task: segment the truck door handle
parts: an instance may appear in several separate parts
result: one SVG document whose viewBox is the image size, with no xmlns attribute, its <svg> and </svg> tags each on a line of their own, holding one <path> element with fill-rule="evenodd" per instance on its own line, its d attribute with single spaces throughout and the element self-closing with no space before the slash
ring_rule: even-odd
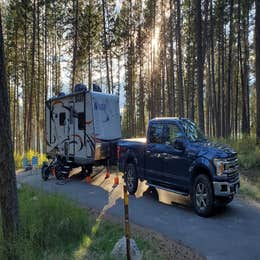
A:
<svg viewBox="0 0 260 260">
<path fill-rule="evenodd" d="M 149 151 L 148 149 L 146 152 L 147 155 L 150 155 L 151 153 L 150 149 Z"/>
</svg>

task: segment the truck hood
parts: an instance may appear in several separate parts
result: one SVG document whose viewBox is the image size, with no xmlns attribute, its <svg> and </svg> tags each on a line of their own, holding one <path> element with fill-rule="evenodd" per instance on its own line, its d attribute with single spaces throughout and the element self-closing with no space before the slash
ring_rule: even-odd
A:
<svg viewBox="0 0 260 260">
<path fill-rule="evenodd" d="M 237 155 L 237 152 L 232 148 L 226 145 L 219 143 L 214 142 L 207 140 L 208 141 L 203 141 L 194 143 L 193 145 L 199 150 L 198 155 L 201 156 L 207 157 L 208 159 L 219 158 L 223 158 L 232 157 Z"/>
</svg>

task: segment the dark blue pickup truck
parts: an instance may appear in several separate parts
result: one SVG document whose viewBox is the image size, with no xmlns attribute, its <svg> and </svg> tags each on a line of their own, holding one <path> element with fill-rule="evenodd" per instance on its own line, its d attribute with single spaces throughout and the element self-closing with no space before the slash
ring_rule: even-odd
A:
<svg viewBox="0 0 260 260">
<path fill-rule="evenodd" d="M 124 176 L 127 187 L 130 194 L 134 194 L 138 187 L 138 181 L 146 180 L 148 185 L 157 188 L 163 189 L 191 197 L 192 203 L 197 214 L 205 217 L 210 216 L 215 206 L 220 204 L 225 205 L 231 202 L 240 185 L 239 174 L 239 168 L 237 154 L 232 148 L 209 141 L 192 121 L 184 118 L 157 118 L 150 120 L 148 128 L 147 138 L 139 139 L 127 139 L 119 141 L 118 146 L 118 158 L 119 170 L 124 172 Z"/>
</svg>

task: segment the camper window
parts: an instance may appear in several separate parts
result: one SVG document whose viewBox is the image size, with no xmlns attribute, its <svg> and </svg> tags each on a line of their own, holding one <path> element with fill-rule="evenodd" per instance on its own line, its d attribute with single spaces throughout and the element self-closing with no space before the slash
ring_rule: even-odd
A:
<svg viewBox="0 0 260 260">
<path fill-rule="evenodd" d="M 64 113 L 60 113 L 59 118 L 59 120 L 60 126 L 64 126 L 65 124 L 66 114 Z"/>
<path fill-rule="evenodd" d="M 78 130 L 84 130 L 85 128 L 85 116 L 84 112 L 82 113 L 78 113 Z"/>
</svg>

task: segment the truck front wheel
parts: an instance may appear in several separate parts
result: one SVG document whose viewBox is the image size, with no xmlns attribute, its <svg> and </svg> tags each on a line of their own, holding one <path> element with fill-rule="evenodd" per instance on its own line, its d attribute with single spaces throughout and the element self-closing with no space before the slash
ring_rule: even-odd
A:
<svg viewBox="0 0 260 260">
<path fill-rule="evenodd" d="M 209 179 L 206 175 L 200 174 L 195 179 L 192 188 L 192 195 L 191 193 L 192 198 L 192 202 L 195 210 L 198 215 L 205 217 L 207 217 L 211 215 L 213 211 L 214 201 L 213 189 L 211 183 Z"/>
<path fill-rule="evenodd" d="M 131 163 L 130 163 L 128 164 L 127 164 L 125 172 L 125 180 L 128 192 L 133 195 L 137 191 L 138 185 L 138 180 L 135 165 Z"/>
</svg>

